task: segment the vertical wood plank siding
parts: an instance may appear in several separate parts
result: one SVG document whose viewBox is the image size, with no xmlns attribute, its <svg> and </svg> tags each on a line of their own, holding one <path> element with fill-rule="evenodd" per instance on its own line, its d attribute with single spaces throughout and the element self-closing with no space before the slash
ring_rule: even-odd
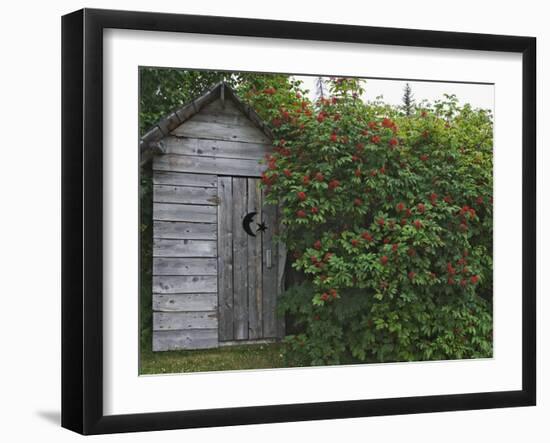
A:
<svg viewBox="0 0 550 443">
<path fill-rule="evenodd" d="M 234 338 L 237 340 L 243 340 L 248 338 L 248 242 L 247 235 L 242 228 L 242 221 L 247 212 L 247 180 L 243 178 L 237 178 L 232 178 L 233 184 L 232 205 L 233 203 L 233 225 L 234 229 L 233 236 L 233 304 Z"/>
<path fill-rule="evenodd" d="M 218 194 L 220 202 L 218 209 L 218 290 L 219 336 L 220 340 L 234 340 L 233 327 L 233 218 L 232 189 L 232 181 L 231 177 L 218 177 Z"/>
<path fill-rule="evenodd" d="M 273 205 L 265 205 L 263 211 L 265 223 L 271 228 L 264 233 L 263 240 L 263 309 L 263 334 L 264 338 L 272 338 L 277 337 L 278 327 L 277 329 L 276 306 L 276 301 L 278 290 L 278 284 L 277 280 L 278 270 L 278 250 L 274 240 L 275 228 L 277 221 L 277 208 Z"/>
<path fill-rule="evenodd" d="M 249 339 L 256 339 L 262 337 L 262 232 L 257 232 L 255 237 L 248 236 L 248 301 Z M 261 223 L 262 217 L 262 201 L 258 180 L 250 178 L 247 181 L 247 213 L 256 212 L 255 222 L 251 224 L 251 229 L 254 233 L 256 229 L 257 223 Z"/>
</svg>

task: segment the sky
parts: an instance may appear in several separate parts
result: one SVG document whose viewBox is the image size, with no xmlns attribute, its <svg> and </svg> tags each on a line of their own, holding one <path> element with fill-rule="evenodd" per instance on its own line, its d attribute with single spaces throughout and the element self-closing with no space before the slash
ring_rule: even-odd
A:
<svg viewBox="0 0 550 443">
<path fill-rule="evenodd" d="M 443 98 L 443 94 L 455 94 L 461 105 L 468 103 L 474 108 L 488 109 L 494 112 L 494 85 L 486 85 L 459 83 L 448 83 L 413 81 L 366 79 L 364 100 L 373 100 L 378 96 L 383 96 L 383 102 L 393 105 L 401 105 L 402 101 L 403 91 L 406 83 L 409 83 L 416 103 L 420 103 L 424 98 L 431 102 Z M 310 94 L 311 98 L 316 98 L 316 93 L 315 82 L 318 77 L 312 76 L 295 76 L 296 79 L 303 81 L 303 87 L 310 90 Z"/>
</svg>

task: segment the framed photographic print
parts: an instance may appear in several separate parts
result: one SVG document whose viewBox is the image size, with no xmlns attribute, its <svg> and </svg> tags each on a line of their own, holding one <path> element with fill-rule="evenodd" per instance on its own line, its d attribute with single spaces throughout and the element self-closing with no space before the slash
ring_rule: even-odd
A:
<svg viewBox="0 0 550 443">
<path fill-rule="evenodd" d="M 535 38 L 199 16 L 84 9 L 62 17 L 63 163 L 62 426 L 84 434 L 92 434 L 535 405 L 536 398 L 535 183 Z"/>
</svg>

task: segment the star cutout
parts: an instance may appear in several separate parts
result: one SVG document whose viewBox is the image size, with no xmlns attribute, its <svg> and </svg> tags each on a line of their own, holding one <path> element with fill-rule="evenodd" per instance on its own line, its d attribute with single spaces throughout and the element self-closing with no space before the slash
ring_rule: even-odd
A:
<svg viewBox="0 0 550 443">
<path fill-rule="evenodd" d="M 256 232 L 262 232 L 262 233 L 266 231 L 267 229 L 267 228 L 266 224 L 262 221 L 261 223 L 257 223 L 258 229 L 257 228 Z"/>
</svg>

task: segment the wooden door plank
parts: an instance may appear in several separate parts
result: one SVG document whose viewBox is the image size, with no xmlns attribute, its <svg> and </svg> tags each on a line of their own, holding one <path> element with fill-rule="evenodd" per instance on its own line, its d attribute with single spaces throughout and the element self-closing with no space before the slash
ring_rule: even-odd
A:
<svg viewBox="0 0 550 443">
<path fill-rule="evenodd" d="M 255 221 L 251 225 L 251 230 L 256 233 L 256 237 L 247 235 L 248 245 L 248 303 L 249 339 L 257 339 L 263 336 L 262 321 L 262 231 L 255 232 L 258 223 L 261 223 L 262 217 L 262 208 L 261 193 L 258 179 L 249 178 L 247 181 L 247 213 L 256 212 Z"/>
<path fill-rule="evenodd" d="M 215 240 L 217 237 L 217 228 L 216 224 L 212 223 L 175 222 L 155 221 L 153 223 L 153 237 L 161 239 L 182 239 L 205 240 Z"/>
<path fill-rule="evenodd" d="M 184 186 L 162 185 L 153 185 L 153 202 L 166 203 L 176 203 L 200 205 L 217 205 L 217 192 L 216 188 L 208 187 L 194 187 Z"/>
<path fill-rule="evenodd" d="M 247 236 L 242 227 L 242 221 L 247 212 L 247 180 L 243 178 L 232 177 L 233 192 L 232 196 L 233 204 L 233 288 L 234 293 L 233 298 L 233 308 L 234 338 L 237 340 L 243 340 L 248 339 L 248 267 L 247 253 L 248 243 Z"/>
<path fill-rule="evenodd" d="M 217 258 L 191 258 L 159 257 L 155 257 L 153 261 L 153 275 L 173 275 L 177 276 L 200 275 L 217 275 Z"/>
<path fill-rule="evenodd" d="M 153 276 L 153 293 L 173 294 L 180 293 L 192 293 L 217 292 L 217 278 L 214 276 Z"/>
<path fill-rule="evenodd" d="M 185 240 L 163 239 L 159 239 L 153 238 L 153 257 L 216 257 L 217 253 L 217 245 L 216 241 L 206 240 Z"/>
<path fill-rule="evenodd" d="M 217 328 L 217 316 L 216 311 L 206 311 L 202 312 L 153 312 L 153 331 L 170 330 L 206 329 L 212 329 Z"/>
<path fill-rule="evenodd" d="M 278 289 L 277 275 L 278 273 L 278 256 L 276 244 L 273 238 L 276 230 L 277 216 L 277 208 L 273 205 L 264 205 L 263 211 L 265 224 L 271 228 L 264 233 L 263 240 L 263 338 L 272 338 L 277 337 L 277 332 L 276 301 Z"/>
<path fill-rule="evenodd" d="M 218 182 L 217 186 L 219 199 L 218 214 L 218 283 L 219 341 L 234 340 L 233 325 L 233 215 L 232 184 L 231 177 L 218 177 Z"/>
<path fill-rule="evenodd" d="M 210 206 L 190 205 L 171 203 L 153 203 L 153 220 L 166 221 L 204 222 L 205 223 L 216 223 L 217 210 L 215 206 Z"/>
<path fill-rule="evenodd" d="M 281 294 L 285 291 L 285 271 L 287 259 L 287 251 L 286 244 L 282 241 L 277 242 L 277 243 L 278 252 L 277 255 L 277 263 L 278 267 L 277 274 L 277 291 L 276 308 L 278 307 Z M 286 333 L 285 317 L 276 313 L 277 321 L 277 337 L 283 339 Z M 281 218 L 282 208 L 279 204 L 277 211 L 277 233 L 283 227 L 278 223 Z"/>
</svg>

